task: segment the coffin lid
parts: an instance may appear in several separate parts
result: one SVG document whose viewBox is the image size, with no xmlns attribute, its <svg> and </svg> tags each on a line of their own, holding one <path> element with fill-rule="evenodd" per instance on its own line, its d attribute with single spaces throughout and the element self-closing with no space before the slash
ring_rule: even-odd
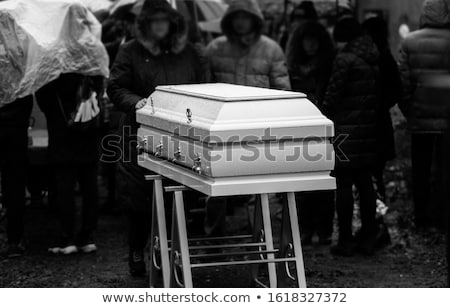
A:
<svg viewBox="0 0 450 308">
<path fill-rule="evenodd" d="M 283 99 L 306 98 L 306 95 L 302 93 L 254 87 L 219 83 L 215 84 L 204 84 L 190 85 L 168 86 L 158 86 L 155 90 L 166 92 L 173 93 L 212 100 L 226 102 L 272 100 L 279 99 Z"/>
<path fill-rule="evenodd" d="M 215 143 L 227 143 L 236 136 L 240 140 L 249 139 L 263 141 L 290 138 L 300 139 L 312 137 L 328 138 L 334 136 L 334 130 L 333 123 L 322 114 L 318 108 L 301 93 L 218 83 L 216 84 L 208 84 L 165 86 L 157 87 L 155 92 L 151 95 L 146 106 L 137 112 L 137 122 L 144 126 L 202 141 L 209 138 L 214 137 Z M 270 129 L 270 136 L 264 133 Z"/>
</svg>

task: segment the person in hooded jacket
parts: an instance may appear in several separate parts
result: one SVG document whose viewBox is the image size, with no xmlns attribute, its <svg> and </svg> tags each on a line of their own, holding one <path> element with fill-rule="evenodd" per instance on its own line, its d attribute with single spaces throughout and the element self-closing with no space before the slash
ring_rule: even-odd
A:
<svg viewBox="0 0 450 308">
<path fill-rule="evenodd" d="M 152 188 L 145 180 L 145 175 L 150 172 L 138 166 L 137 134 L 136 110 L 143 108 L 147 99 L 159 85 L 170 85 L 199 83 L 205 80 L 206 72 L 200 56 L 196 49 L 187 40 L 187 26 L 183 16 L 173 9 L 166 0 L 146 0 L 137 19 L 136 38 L 122 46 L 113 65 L 108 90 L 108 95 L 117 108 L 126 113 L 126 117 L 123 127 L 122 147 L 123 155 L 119 163 L 118 172 L 118 184 L 119 204 L 128 210 L 130 232 L 129 237 L 129 261 L 130 273 L 136 277 L 145 274 L 144 250 L 150 232 Z"/>
<path fill-rule="evenodd" d="M 281 36 L 279 40 L 281 46 L 284 51 L 285 49 L 287 54 L 289 58 L 289 47 L 290 42 L 289 42 L 292 38 L 292 34 L 301 26 L 305 23 L 310 21 L 317 22 L 319 18 L 317 11 L 313 2 L 311 1 L 303 1 L 297 5 L 292 11 L 289 18 L 289 23 L 285 30 L 281 30 Z"/>
<path fill-rule="evenodd" d="M 274 41 L 261 33 L 264 25 L 264 18 L 256 0 L 232 0 L 221 22 L 221 27 L 224 35 L 213 40 L 206 48 L 206 56 L 209 66 L 210 79 L 215 82 L 284 90 L 290 90 L 291 87 L 284 54 L 280 46 Z M 207 235 L 214 236 L 222 235 L 225 229 L 224 224 L 227 211 L 224 197 L 222 206 L 206 207 L 205 231 Z M 229 203 L 252 203 L 252 196 L 226 198 Z"/>
<path fill-rule="evenodd" d="M 335 53 L 334 44 L 330 35 L 326 29 L 319 23 L 314 21 L 309 21 L 298 27 L 293 33 L 287 49 L 287 64 L 292 86 L 292 90 L 301 92 L 307 95 L 309 99 L 316 103 L 323 100 L 330 76 Z"/>
<path fill-rule="evenodd" d="M 25 193 L 27 169 L 28 133 L 29 121 L 33 105 L 33 96 L 17 99 L 17 100 L 7 105 L 0 108 L 0 167 L 1 179 L 2 199 L 3 205 L 7 211 L 7 247 L 6 256 L 10 258 L 19 257 L 23 255 L 25 251 L 22 240 L 24 229 L 25 199 Z"/>
<path fill-rule="evenodd" d="M 402 84 L 398 65 L 392 54 L 389 46 L 388 33 L 388 26 L 385 20 L 380 17 L 373 17 L 366 20 L 363 24 L 363 28 L 376 44 L 380 54 L 379 67 L 379 73 L 378 94 L 379 106 L 377 134 L 377 146 L 378 152 L 376 165 L 372 172 L 376 182 L 378 197 L 384 202 L 386 202 L 386 197 L 384 179 L 384 171 L 388 161 L 395 159 L 396 155 L 394 130 L 390 110 L 401 101 Z"/>
<path fill-rule="evenodd" d="M 288 67 L 293 90 L 300 92 L 305 93 L 311 101 L 316 103 L 323 100 L 330 76 L 335 53 L 334 45 L 331 36 L 323 26 L 317 22 L 309 21 L 298 27 L 292 35 L 287 51 L 288 56 Z M 317 231 L 319 238 L 319 243 L 327 245 L 331 243 L 331 238 L 333 231 L 334 207 L 334 202 L 335 196 L 334 191 L 322 191 L 320 192 L 298 193 L 296 198 L 299 198 L 300 224 L 302 235 L 302 244 L 307 245 L 312 243 L 313 236 Z"/>
<path fill-rule="evenodd" d="M 207 46 L 206 55 L 209 60 L 212 78 L 214 82 L 226 83 L 284 90 L 290 90 L 291 87 L 284 54 L 281 48 L 276 42 L 261 34 L 263 28 L 264 18 L 258 5 L 255 0 L 233 0 L 230 5 L 221 22 L 221 27 L 224 35 L 214 40 Z"/>
<path fill-rule="evenodd" d="M 402 42 L 400 56 L 400 69 L 403 86 L 403 98 L 400 107 L 407 119 L 408 127 L 412 134 L 411 147 L 412 170 L 413 176 L 413 193 L 416 227 L 420 229 L 431 229 L 442 224 L 443 212 L 442 192 L 442 180 L 439 175 L 444 157 L 440 157 L 444 143 L 443 134 L 446 130 L 449 122 L 444 111 L 448 103 L 448 97 L 434 91 L 428 80 L 441 76 L 448 76 L 450 72 L 450 10 L 445 0 L 426 0 L 423 6 L 420 29 L 409 34 Z M 436 201 L 432 203 L 432 197 L 435 197 Z"/>
<path fill-rule="evenodd" d="M 377 86 L 379 53 L 371 38 L 364 34 L 361 26 L 356 19 L 350 16 L 344 16 L 338 22 L 334 30 L 334 38 L 337 43 L 339 51 L 334 63 L 331 76 L 324 99 L 320 106 L 323 111 L 335 124 L 336 136 L 335 140 L 336 162 L 335 173 L 337 185 L 336 203 L 339 231 L 339 243 L 331 248 L 331 253 L 338 255 L 350 256 L 359 248 L 363 253 L 370 254 L 374 253 L 376 232 L 376 197 L 373 185 L 371 172 L 376 156 L 376 134 L 378 102 L 377 97 Z M 352 224 L 354 201 L 352 188 L 354 184 L 358 188 L 360 199 L 360 208 L 362 227 L 359 237 L 357 248 L 353 236 Z"/>
</svg>

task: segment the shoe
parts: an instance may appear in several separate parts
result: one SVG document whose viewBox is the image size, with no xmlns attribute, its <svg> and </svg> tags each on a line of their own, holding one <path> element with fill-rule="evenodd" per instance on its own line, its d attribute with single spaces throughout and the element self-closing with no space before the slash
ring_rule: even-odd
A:
<svg viewBox="0 0 450 308">
<path fill-rule="evenodd" d="M 92 236 L 80 236 L 80 238 L 77 242 L 77 246 L 78 250 L 86 254 L 94 253 L 97 251 L 97 247 L 94 240 Z"/>
<path fill-rule="evenodd" d="M 356 244 L 351 240 L 347 240 L 345 241 L 341 241 L 336 245 L 331 247 L 330 251 L 332 255 L 338 256 L 349 257 L 355 255 L 356 251 Z"/>
<path fill-rule="evenodd" d="M 144 253 L 141 249 L 137 251 L 130 251 L 129 258 L 129 268 L 131 276 L 136 277 L 141 277 L 145 275 L 146 273 L 146 265 L 144 259 Z"/>
<path fill-rule="evenodd" d="M 48 252 L 52 254 L 59 255 L 66 255 L 64 256 L 72 255 L 78 253 L 78 249 L 76 245 L 72 244 L 67 244 L 65 245 L 61 245 L 61 247 L 53 247 L 48 249 Z"/>
<path fill-rule="evenodd" d="M 23 256 L 25 252 L 25 248 L 20 244 L 9 244 L 7 249 L 6 256 L 10 259 L 19 258 Z"/>
<path fill-rule="evenodd" d="M 89 244 L 88 244 L 81 246 L 77 247 L 79 251 L 80 251 L 86 254 L 95 253 L 97 250 L 97 246 L 93 243 Z"/>
</svg>

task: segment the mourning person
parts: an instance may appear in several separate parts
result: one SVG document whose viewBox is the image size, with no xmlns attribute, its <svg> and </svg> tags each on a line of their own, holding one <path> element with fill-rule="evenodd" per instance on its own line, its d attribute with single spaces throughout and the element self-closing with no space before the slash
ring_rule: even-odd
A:
<svg viewBox="0 0 450 308">
<path fill-rule="evenodd" d="M 442 224 L 443 213 L 442 190 L 442 181 L 437 172 L 431 170 L 441 170 L 443 157 L 439 158 L 443 145 L 443 133 L 449 125 L 444 110 L 448 103 L 448 97 L 436 96 L 434 91 L 426 86 L 428 80 L 437 75 L 448 75 L 450 71 L 450 12 L 445 0 L 427 0 L 424 4 L 421 19 L 421 25 L 420 29 L 409 34 L 402 43 L 400 57 L 400 68 L 403 85 L 403 98 L 401 108 L 408 121 L 408 127 L 412 134 L 411 154 L 413 175 L 413 192 L 416 228 L 430 230 Z M 435 200 L 431 200 L 434 195 Z"/>
<path fill-rule="evenodd" d="M 211 42 L 207 48 L 206 54 L 209 60 L 211 71 L 213 81 L 227 83 L 250 86 L 287 90 L 291 88 L 284 55 L 282 50 L 276 42 L 261 34 L 263 27 L 263 16 L 258 5 L 255 0 L 233 0 L 221 22 L 221 25 L 224 35 Z"/>
<path fill-rule="evenodd" d="M 376 226 L 375 220 L 376 198 L 371 173 L 376 157 L 377 93 L 378 64 L 379 56 L 377 49 L 371 38 L 363 33 L 362 26 L 352 17 L 343 17 L 337 24 L 334 31 L 334 38 L 337 43 L 339 51 L 334 63 L 330 80 L 323 103 L 321 105 L 323 111 L 334 122 L 337 136 L 335 140 L 336 160 L 335 174 L 337 183 L 336 203 L 339 231 L 339 243 L 331 249 L 332 254 L 350 256 L 355 252 L 356 247 L 353 235 L 352 225 L 354 201 L 352 187 L 356 185 L 360 198 L 360 211 L 362 223 L 358 246 L 360 251 L 367 254 L 373 254 L 375 246 Z"/>
<path fill-rule="evenodd" d="M 388 25 L 381 17 L 373 17 L 364 22 L 363 27 L 367 33 L 372 39 L 376 45 L 380 53 L 379 64 L 379 74 L 378 93 L 377 95 L 379 107 L 378 114 L 377 139 L 377 159 L 375 168 L 373 170 L 373 175 L 376 181 L 378 197 L 384 202 L 386 201 L 384 178 L 384 171 L 388 161 L 395 159 L 396 155 L 395 144 L 395 135 L 390 110 L 401 100 L 402 86 L 398 65 L 391 52 L 388 39 Z"/>
<path fill-rule="evenodd" d="M 112 69 L 108 92 L 109 96 L 118 109 L 126 113 L 126 117 L 123 129 L 124 138 L 122 142 L 123 156 L 119 164 L 118 175 L 118 192 L 120 197 L 119 203 L 128 210 L 130 232 L 129 237 L 129 261 L 130 273 L 135 276 L 145 275 L 146 270 L 144 259 L 144 251 L 150 232 L 152 187 L 145 180 L 145 175 L 149 173 L 137 164 L 138 154 L 136 147 L 138 125 L 136 121 L 136 111 L 144 107 L 147 99 L 159 85 L 170 85 L 198 83 L 204 81 L 205 71 L 201 64 L 200 56 L 194 47 L 187 42 L 187 26 L 183 17 L 164 0 L 146 0 L 137 21 L 136 38 L 125 44 L 121 48 Z"/>
<path fill-rule="evenodd" d="M 102 141 L 101 145 L 102 151 L 102 159 L 101 168 L 102 174 L 107 186 L 107 199 L 105 203 L 101 205 L 101 212 L 105 214 L 116 214 L 120 212 L 117 203 L 116 178 L 117 162 L 120 158 L 121 152 L 115 145 L 120 144 L 120 137 L 121 133 L 119 130 L 125 117 L 124 113 L 120 111 L 110 102 L 109 98 L 106 98 L 105 115 L 105 122 L 102 132 Z M 134 38 L 135 32 L 135 22 L 136 16 L 131 12 L 132 4 L 126 6 L 121 10 L 102 24 L 102 40 L 108 53 L 110 61 L 110 68 L 114 63 L 119 50 L 123 45 Z"/>
<path fill-rule="evenodd" d="M 221 27 L 224 35 L 214 40 L 207 46 L 206 53 L 209 65 L 212 81 L 216 82 L 275 89 L 287 90 L 291 88 L 285 60 L 284 53 L 276 42 L 262 34 L 264 19 L 256 0 L 233 0 L 230 5 L 221 22 Z M 207 235 L 216 236 L 223 235 L 225 229 L 224 225 L 226 212 L 225 203 L 212 206 L 207 205 L 205 229 Z M 232 197 L 227 199 L 227 204 L 240 203 L 252 203 L 251 197 Z"/>
<path fill-rule="evenodd" d="M 310 21 L 317 22 L 318 20 L 318 14 L 314 5 L 313 1 L 303 1 L 295 7 L 291 13 L 289 19 L 289 24 L 287 28 L 282 33 L 281 37 L 279 41 L 282 48 L 286 50 L 287 53 L 289 53 L 288 47 L 290 39 L 292 38 L 292 34 L 300 27 L 305 23 Z"/>
<path fill-rule="evenodd" d="M 316 22 L 310 21 L 297 28 L 293 34 L 288 47 L 287 52 L 289 56 L 287 60 L 292 87 L 294 91 L 305 93 L 311 101 L 317 103 L 323 100 L 330 76 L 335 53 L 332 38 L 324 27 Z M 326 191 L 322 192 L 301 193 L 297 194 L 300 214 L 300 226 L 302 230 L 302 245 L 312 244 L 313 235 L 317 232 L 319 236 L 319 243 L 324 244 L 330 244 L 333 230 L 334 208 L 335 195 L 333 191 Z"/>
<path fill-rule="evenodd" d="M 326 89 L 330 76 L 335 53 L 334 45 L 332 39 L 326 29 L 320 23 L 311 21 L 305 23 L 294 31 L 287 52 L 288 56 L 287 60 L 287 64 L 293 90 L 306 94 L 310 100 L 316 103 L 323 100 Z"/>
<path fill-rule="evenodd" d="M 99 101 L 103 94 L 103 77 L 89 77 L 74 73 L 69 74 L 62 74 L 59 78 L 40 89 L 36 94 L 37 101 L 46 118 L 49 137 L 48 160 L 51 164 L 52 170 L 51 180 L 55 205 L 58 210 L 60 222 L 61 237 L 58 243 L 49 249 L 49 253 L 68 255 L 80 252 L 91 253 L 97 250 L 94 238 L 94 232 L 97 226 L 98 197 L 97 184 L 97 169 L 99 158 L 99 124 L 95 118 L 82 128 L 75 125 L 76 114 L 80 113 L 80 104 L 91 99 L 95 100 L 99 107 Z M 77 228 L 76 221 L 77 214 L 76 199 L 76 186 L 78 182 L 82 197 L 81 220 L 81 227 Z"/>
<path fill-rule="evenodd" d="M 24 226 L 25 198 L 25 194 L 27 163 L 28 133 L 29 121 L 33 104 L 33 98 L 28 96 L 0 108 L 0 170 L 1 176 L 2 202 L 7 211 L 7 235 L 8 245 L 6 254 L 8 258 L 21 257 L 24 253 L 24 248 L 22 241 Z"/>
</svg>

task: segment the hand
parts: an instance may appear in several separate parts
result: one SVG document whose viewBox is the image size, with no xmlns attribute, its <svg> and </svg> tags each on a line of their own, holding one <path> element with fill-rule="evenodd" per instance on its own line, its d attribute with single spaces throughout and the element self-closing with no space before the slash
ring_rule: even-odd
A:
<svg viewBox="0 0 450 308">
<path fill-rule="evenodd" d="M 145 99 L 141 99 L 135 106 L 135 109 L 138 110 L 142 109 L 143 108 L 144 108 L 147 103 L 147 99 L 143 98 Z"/>
</svg>

